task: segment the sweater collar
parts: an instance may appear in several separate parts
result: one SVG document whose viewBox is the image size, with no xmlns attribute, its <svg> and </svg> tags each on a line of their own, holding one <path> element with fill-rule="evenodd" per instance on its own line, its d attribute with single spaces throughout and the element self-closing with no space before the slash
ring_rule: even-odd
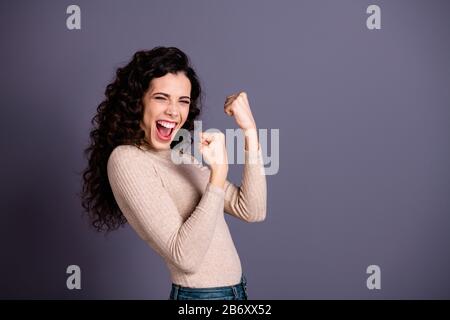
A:
<svg viewBox="0 0 450 320">
<path fill-rule="evenodd" d="M 173 153 L 177 152 L 178 151 L 168 148 L 170 149 L 155 149 L 145 145 L 142 145 L 141 147 L 144 151 L 153 155 L 161 159 L 172 162 L 172 152 Z M 173 156 L 177 157 L 176 156 L 174 153 Z"/>
</svg>

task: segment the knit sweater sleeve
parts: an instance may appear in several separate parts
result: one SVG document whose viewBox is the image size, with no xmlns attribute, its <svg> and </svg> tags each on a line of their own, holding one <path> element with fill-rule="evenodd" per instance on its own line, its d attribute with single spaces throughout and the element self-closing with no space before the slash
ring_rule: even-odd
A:
<svg viewBox="0 0 450 320">
<path fill-rule="evenodd" d="M 238 218 L 248 222 L 256 222 L 263 221 L 266 216 L 267 188 L 266 183 L 266 179 L 264 171 L 264 164 L 262 154 L 261 145 L 257 151 L 251 151 L 244 150 L 244 157 L 245 161 L 241 183 L 239 187 L 227 180 L 225 186 L 224 211 Z"/>
<path fill-rule="evenodd" d="M 129 223 L 144 240 L 164 258 L 186 273 L 192 273 L 196 271 L 201 263 L 208 249 L 214 233 L 219 214 L 223 214 L 224 206 L 224 190 L 209 183 L 206 186 L 204 194 L 189 218 L 184 221 L 173 201 L 164 187 L 155 169 L 151 159 L 144 157 L 136 150 L 115 148 L 108 161 L 107 168 L 108 178 L 115 198 L 120 209 Z"/>
</svg>

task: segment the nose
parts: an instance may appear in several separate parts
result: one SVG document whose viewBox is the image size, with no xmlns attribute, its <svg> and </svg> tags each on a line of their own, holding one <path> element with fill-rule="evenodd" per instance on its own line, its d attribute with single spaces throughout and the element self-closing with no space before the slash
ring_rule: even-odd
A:
<svg viewBox="0 0 450 320">
<path fill-rule="evenodd" d="M 174 102 L 170 102 L 166 110 L 166 114 L 174 116 L 178 116 L 179 112 L 177 104 Z"/>
</svg>

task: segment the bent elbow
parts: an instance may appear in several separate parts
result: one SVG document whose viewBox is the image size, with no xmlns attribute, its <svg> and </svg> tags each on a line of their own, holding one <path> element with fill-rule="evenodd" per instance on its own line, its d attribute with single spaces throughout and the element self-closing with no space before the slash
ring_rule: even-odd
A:
<svg viewBox="0 0 450 320">
<path fill-rule="evenodd" d="M 254 211 L 259 213 L 257 214 L 249 215 L 246 220 L 246 221 L 250 223 L 261 222 L 265 220 L 266 218 L 266 210 L 265 208 L 258 211 Z"/>
<path fill-rule="evenodd" d="M 193 257 L 187 258 L 189 257 L 185 256 L 173 260 L 173 264 L 180 270 L 184 273 L 188 274 L 192 274 L 197 272 L 199 270 L 200 266 L 200 262 L 194 259 L 191 258 Z"/>
<path fill-rule="evenodd" d="M 252 217 L 248 219 L 247 218 L 247 222 L 252 223 L 260 222 L 264 221 L 266 217 L 264 216 L 258 216 L 256 217 Z"/>
<path fill-rule="evenodd" d="M 176 266 L 184 273 L 189 274 L 193 274 L 197 272 L 199 268 L 199 264 L 187 263 L 177 263 Z"/>
</svg>

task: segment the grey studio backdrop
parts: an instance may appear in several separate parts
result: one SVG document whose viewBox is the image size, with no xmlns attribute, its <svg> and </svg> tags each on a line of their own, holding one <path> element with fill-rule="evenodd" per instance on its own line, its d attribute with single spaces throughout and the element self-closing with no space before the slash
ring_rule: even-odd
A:
<svg viewBox="0 0 450 320">
<path fill-rule="evenodd" d="M 258 128 L 279 129 L 279 172 L 268 177 L 268 213 L 265 222 L 251 224 L 226 216 L 248 280 L 250 299 L 360 298 L 365 299 L 450 298 L 450 146 L 450 37 L 450 1 L 286 1 L 206 1 L 11 1 L 0 2 L 1 64 L 1 167 L 0 298 L 125 299 L 168 299 L 170 276 L 161 259 L 128 226 L 106 236 L 94 232 L 83 217 L 78 193 L 81 186 L 80 173 L 87 163 L 81 152 L 87 145 L 91 119 L 116 68 L 127 62 L 135 51 L 161 45 L 179 47 L 189 55 L 200 77 L 205 92 L 203 128 L 235 128 L 235 122 L 221 111 L 225 96 L 240 90 L 247 90 Z M 81 8 L 81 30 L 68 30 L 66 9 L 73 3 Z M 372 4 L 381 7 L 381 30 L 368 30 L 366 8 Z M 81 290 L 66 288 L 68 265 L 78 265 L 81 269 Z M 377 264 L 381 270 L 381 289 L 368 290 L 366 268 Z M 229 179 L 238 184 L 242 166 L 231 165 Z"/>
</svg>

